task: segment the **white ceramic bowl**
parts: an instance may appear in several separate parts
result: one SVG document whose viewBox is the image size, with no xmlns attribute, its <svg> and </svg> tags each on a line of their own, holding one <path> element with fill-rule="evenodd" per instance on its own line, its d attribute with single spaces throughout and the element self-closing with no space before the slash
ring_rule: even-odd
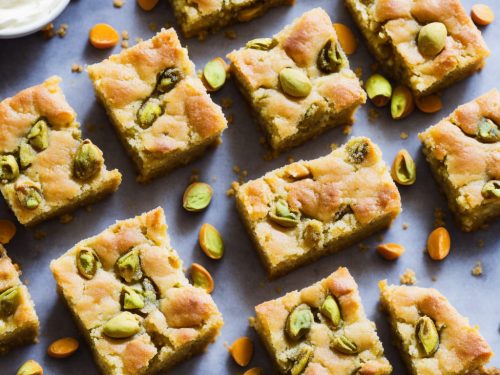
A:
<svg viewBox="0 0 500 375">
<path fill-rule="evenodd" d="M 62 11 L 66 8 L 70 1 L 71 0 L 62 0 L 45 16 L 40 18 L 29 24 L 24 25 L 17 27 L 11 28 L 4 30 L 0 30 L 0 39 L 6 39 L 17 38 L 37 32 L 51 22 L 62 13 Z"/>
</svg>

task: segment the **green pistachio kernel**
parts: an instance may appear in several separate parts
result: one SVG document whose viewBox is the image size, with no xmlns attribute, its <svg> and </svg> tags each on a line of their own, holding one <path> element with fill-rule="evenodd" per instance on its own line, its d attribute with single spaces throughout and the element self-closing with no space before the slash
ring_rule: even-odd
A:
<svg viewBox="0 0 500 375">
<path fill-rule="evenodd" d="M 79 146 L 73 158 L 73 173 L 76 178 L 83 180 L 87 180 L 93 177 L 98 174 L 104 163 L 103 156 L 101 150 L 90 141 L 91 140 L 85 139 Z"/>
<path fill-rule="evenodd" d="M 27 142 L 23 141 L 20 146 L 19 151 L 19 159 L 21 168 L 26 168 L 31 165 L 36 156 L 36 151 Z"/>
<path fill-rule="evenodd" d="M 447 35 L 447 31 L 446 27 L 443 23 L 439 22 L 432 22 L 422 27 L 418 35 L 417 42 L 418 48 L 421 54 L 428 57 L 433 57 L 440 53 L 444 49 L 446 42 Z"/>
<path fill-rule="evenodd" d="M 137 121 L 141 128 L 145 129 L 151 126 L 162 113 L 162 109 L 157 99 L 152 99 L 150 98 L 143 103 L 139 109 L 137 113 Z"/>
<path fill-rule="evenodd" d="M 289 375 L 299 375 L 303 373 L 312 357 L 314 351 L 313 350 L 310 346 L 304 346 L 300 348 L 300 349 L 297 353 L 296 358 L 292 366 L 289 371 Z"/>
<path fill-rule="evenodd" d="M 41 204 L 43 200 L 43 196 L 39 185 L 35 183 L 27 178 L 22 178 L 17 181 L 15 187 L 16 195 L 21 205 L 26 208 L 32 210 L 37 208 Z"/>
<path fill-rule="evenodd" d="M 124 285 L 123 290 L 123 308 L 126 310 L 130 310 L 141 309 L 145 306 L 145 302 L 143 296 L 135 290 L 132 288 Z"/>
<path fill-rule="evenodd" d="M 295 340 L 299 340 L 308 333 L 311 327 L 314 320 L 313 314 L 309 306 L 305 304 L 301 304 L 294 308 L 288 316 L 286 323 L 285 329 L 286 333 L 290 339 Z"/>
<path fill-rule="evenodd" d="M 141 310 L 141 312 L 145 313 L 149 313 L 150 312 L 155 308 L 157 300 L 157 292 L 155 287 L 153 283 L 149 278 L 145 277 L 142 282 L 142 285 L 143 289 L 142 294 L 144 298 L 145 306 Z"/>
<path fill-rule="evenodd" d="M 7 317 L 13 314 L 16 310 L 19 304 L 21 295 L 20 286 L 14 286 L 0 293 L 0 317 Z"/>
<path fill-rule="evenodd" d="M 213 190 L 209 184 L 198 182 L 196 182 L 188 186 L 183 196 L 183 206 L 185 210 L 192 212 L 198 212 L 204 210 L 210 203 L 212 198 Z"/>
<path fill-rule="evenodd" d="M 167 68 L 162 72 L 158 75 L 156 90 L 161 93 L 166 93 L 173 89 L 178 82 L 179 82 L 182 77 L 181 71 L 177 68 Z"/>
<path fill-rule="evenodd" d="M 92 249 L 88 248 L 82 248 L 77 251 L 76 257 L 76 262 L 77 268 L 81 276 L 87 279 L 92 279 L 100 266 L 100 262 L 98 257 L 96 253 Z"/>
<path fill-rule="evenodd" d="M 36 122 L 28 133 L 27 138 L 29 142 L 37 151 L 41 151 L 45 150 L 48 146 L 49 139 L 48 136 L 48 125 L 46 121 L 41 119 Z"/>
<path fill-rule="evenodd" d="M 312 89 L 312 85 L 307 75 L 300 70 L 292 68 L 285 68 L 280 71 L 279 76 L 279 80 L 282 90 L 287 94 L 294 97 L 301 98 L 308 96 Z"/>
<path fill-rule="evenodd" d="M 439 346 L 439 335 L 438 331 L 434 322 L 431 318 L 427 316 L 423 316 L 417 321 L 416 328 L 416 336 L 423 349 L 425 353 L 428 357 L 432 356 L 437 350 Z"/>
<path fill-rule="evenodd" d="M 368 155 L 370 146 L 366 140 L 360 139 L 353 139 L 347 143 L 346 147 L 347 157 L 350 162 L 356 164 L 360 164 L 364 162 Z"/>
<path fill-rule="evenodd" d="M 478 125 L 478 128 L 476 136 L 480 141 L 487 143 L 491 143 L 500 141 L 500 131 L 497 125 L 490 119 L 482 117 Z"/>
<path fill-rule="evenodd" d="M 375 106 L 379 107 L 383 107 L 390 101 L 392 94 L 392 86 L 386 78 L 379 74 L 374 74 L 370 76 L 366 82 L 365 87 L 369 98 Z"/>
<path fill-rule="evenodd" d="M 411 92 L 407 87 L 402 85 L 398 85 L 394 90 L 391 99 L 391 117 L 396 120 L 402 119 L 408 116 L 413 111 L 415 106 L 413 96 Z"/>
<path fill-rule="evenodd" d="M 251 40 L 246 44 L 246 48 L 260 50 L 264 51 L 268 51 L 275 47 L 278 43 L 276 39 L 272 38 L 258 38 L 256 39 Z"/>
<path fill-rule="evenodd" d="M 126 338 L 130 337 L 134 335 L 140 331 L 140 325 L 139 321 L 138 316 L 129 312 L 122 312 L 109 320 L 103 327 L 103 333 L 107 336 L 113 338 Z"/>
<path fill-rule="evenodd" d="M 500 198 L 500 180 L 489 180 L 483 187 L 481 193 L 483 197 L 487 199 L 492 198 Z"/>
<path fill-rule="evenodd" d="M 19 167 L 15 157 L 12 155 L 2 155 L 0 158 L 0 181 L 9 181 L 13 180 L 19 176 Z"/>
<path fill-rule="evenodd" d="M 43 375 L 43 369 L 40 365 L 40 364 L 33 360 L 28 360 L 19 368 L 16 374 L 17 375 Z"/>
<path fill-rule="evenodd" d="M 416 180 L 416 167 L 412 157 L 407 150 L 403 149 L 398 152 L 395 158 L 391 170 L 391 176 L 395 182 L 401 185 L 406 186 L 414 184 Z"/>
<path fill-rule="evenodd" d="M 335 299 L 332 295 L 328 295 L 322 305 L 320 310 L 322 314 L 330 320 L 334 327 L 338 327 L 342 321 L 340 309 Z"/>
<path fill-rule="evenodd" d="M 134 249 L 119 258 L 116 263 L 117 271 L 120 276 L 127 282 L 139 281 L 142 278 L 143 274 L 141 266 L 139 251 L 138 249 Z"/>
<path fill-rule="evenodd" d="M 215 227 L 210 224 L 206 223 L 200 228 L 199 237 L 199 243 L 202 250 L 210 259 L 218 260 L 222 258 L 224 253 L 224 242 L 222 237 Z"/>
<path fill-rule="evenodd" d="M 225 62 L 222 58 L 215 58 L 207 63 L 204 68 L 203 73 L 203 77 L 205 81 L 208 85 L 210 89 L 214 91 L 219 90 L 223 86 L 226 81 L 227 76 L 226 69 L 227 64 Z"/>
<path fill-rule="evenodd" d="M 353 355 L 358 353 L 358 348 L 356 344 L 351 340 L 344 335 L 340 335 L 342 336 L 337 336 L 333 338 L 331 345 L 334 350 L 340 353 L 349 355 Z"/>
<path fill-rule="evenodd" d="M 269 218 L 275 223 L 284 227 L 296 227 L 300 221 L 300 217 L 299 213 L 295 213 L 290 211 L 288 204 L 286 200 L 281 198 L 276 201 L 273 208 L 269 213 Z"/>
<path fill-rule="evenodd" d="M 319 54 L 317 59 L 317 63 L 318 69 L 327 74 L 335 73 L 339 71 L 343 63 L 343 58 L 336 44 L 329 40 L 322 49 Z"/>
</svg>

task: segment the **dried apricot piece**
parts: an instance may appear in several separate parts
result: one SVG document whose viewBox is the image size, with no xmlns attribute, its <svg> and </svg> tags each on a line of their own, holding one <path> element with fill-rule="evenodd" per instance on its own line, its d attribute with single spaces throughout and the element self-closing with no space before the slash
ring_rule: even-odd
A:
<svg viewBox="0 0 500 375">
<path fill-rule="evenodd" d="M 37 362 L 33 360 L 28 360 L 19 368 L 16 374 L 17 375 L 43 375 L 43 369 L 38 362 Z"/>
<path fill-rule="evenodd" d="M 420 97 L 416 99 L 416 105 L 419 110 L 425 113 L 434 113 L 439 111 L 442 109 L 443 105 L 441 98 L 437 95 L 434 94 L 426 96 Z"/>
<path fill-rule="evenodd" d="M 258 367 L 254 367 L 247 370 L 243 375 L 262 375 L 264 374 L 263 369 Z"/>
<path fill-rule="evenodd" d="M 16 232 L 16 228 L 15 224 L 8 220 L 0 220 L 0 244 L 6 244 L 10 242 L 10 241 L 14 236 Z"/>
<path fill-rule="evenodd" d="M 101 23 L 93 26 L 89 33 L 89 38 L 90 42 L 95 48 L 102 49 L 111 48 L 115 46 L 119 42 L 120 36 L 118 32 L 110 24 Z"/>
<path fill-rule="evenodd" d="M 396 243 L 385 243 L 387 244 L 382 244 L 378 245 L 376 249 L 379 254 L 384 258 L 388 260 L 394 260 L 398 258 L 405 252 L 405 248 L 403 246 Z"/>
<path fill-rule="evenodd" d="M 195 287 L 199 287 L 205 289 L 207 293 L 211 293 L 214 289 L 214 281 L 211 275 L 207 269 L 201 265 L 197 263 L 192 263 L 190 271 L 191 278 Z"/>
<path fill-rule="evenodd" d="M 137 0 L 137 2 L 140 8 L 146 11 L 150 11 L 158 4 L 159 0 Z"/>
<path fill-rule="evenodd" d="M 334 23 L 333 25 L 337 35 L 339 43 L 346 54 L 350 55 L 355 53 L 357 48 L 357 41 L 351 29 L 347 26 L 343 24 L 339 23 Z"/>
<path fill-rule="evenodd" d="M 427 250 L 431 259 L 436 260 L 442 260 L 447 257 L 450 251 L 451 243 L 450 235 L 446 228 L 442 227 L 438 227 L 430 233 L 427 242 Z"/>
<path fill-rule="evenodd" d="M 237 364 L 243 367 L 248 365 L 252 358 L 254 349 L 253 347 L 253 343 L 250 338 L 244 336 L 239 338 L 234 341 L 229 349 L 229 351 L 232 357 Z"/>
<path fill-rule="evenodd" d="M 54 358 L 65 358 L 71 355 L 77 350 L 79 346 L 79 342 L 75 339 L 71 337 L 66 337 L 55 341 L 50 345 L 47 351 L 48 355 Z"/>
<path fill-rule="evenodd" d="M 471 17 L 475 24 L 480 26 L 484 26 L 488 25 L 493 22 L 495 16 L 493 11 L 488 5 L 484 4 L 475 4 L 472 8 L 471 13 Z"/>
</svg>

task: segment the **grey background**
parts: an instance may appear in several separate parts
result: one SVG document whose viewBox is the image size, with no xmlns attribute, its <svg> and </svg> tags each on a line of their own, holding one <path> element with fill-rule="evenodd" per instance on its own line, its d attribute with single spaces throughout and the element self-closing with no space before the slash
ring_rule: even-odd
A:
<svg viewBox="0 0 500 375">
<path fill-rule="evenodd" d="M 56 27 L 62 22 L 70 24 L 66 37 L 44 40 L 39 34 L 15 40 L 0 40 L 0 98 L 10 96 L 56 73 L 64 78 L 62 85 L 69 103 L 76 109 L 84 133 L 102 148 L 109 167 L 118 167 L 123 174 L 123 184 L 113 196 L 95 204 L 91 212 L 81 209 L 75 212 L 73 221 L 63 225 L 56 219 L 36 227 L 48 233 L 44 240 L 35 240 L 33 231 L 18 226 L 18 233 L 7 247 L 10 256 L 21 265 L 41 321 L 40 344 L 17 348 L 0 359 L 0 374 L 13 374 L 25 360 L 32 358 L 40 362 L 48 374 L 98 374 L 90 353 L 61 298 L 57 296 L 54 281 L 48 267 L 50 260 L 56 258 L 80 240 L 100 232 L 117 219 L 125 219 L 161 205 L 165 209 L 172 243 L 187 267 L 193 262 L 202 263 L 212 274 L 217 285 L 213 296 L 226 320 L 220 338 L 205 353 L 176 367 L 171 373 L 188 374 L 234 374 L 243 372 L 228 355 L 224 345 L 243 335 L 249 335 L 255 342 L 255 354 L 250 366 L 262 366 L 266 373 L 272 373 L 271 362 L 256 334 L 247 324 L 256 304 L 306 286 L 328 275 L 340 266 L 347 266 L 357 281 L 368 316 L 375 321 L 395 374 L 406 374 L 400 358 L 391 342 L 387 321 L 378 308 L 378 281 L 385 278 L 396 284 L 406 268 L 415 269 L 420 286 L 438 288 L 461 313 L 469 317 L 472 323 L 480 325 L 481 331 L 494 350 L 500 352 L 499 246 L 497 241 L 500 225 L 498 221 L 487 229 L 470 234 L 462 233 L 454 222 L 421 154 L 417 134 L 446 115 L 455 107 L 470 100 L 496 86 L 499 79 L 500 29 L 497 22 L 482 30 L 492 53 L 485 70 L 443 92 L 445 108 L 437 114 L 427 115 L 417 112 L 401 122 L 391 121 L 387 108 L 381 111 L 378 120 L 371 122 L 366 117 L 371 104 L 367 103 L 358 112 L 352 135 L 368 135 L 381 146 L 385 160 L 390 164 L 399 148 L 407 148 L 414 157 L 418 166 L 417 184 L 400 188 L 404 211 L 385 235 L 384 240 L 403 244 L 408 251 L 396 262 L 387 262 L 375 253 L 378 234 L 363 243 L 371 248 L 362 252 L 357 245 L 322 259 L 273 282 L 267 282 L 264 270 L 236 212 L 233 199 L 226 197 L 225 192 L 236 177 L 231 169 L 235 164 L 248 171 L 248 178 L 257 178 L 267 171 L 286 164 L 288 157 L 311 159 L 327 154 L 331 143 L 342 144 L 350 137 L 335 129 L 269 162 L 261 158 L 268 151 L 259 144 L 260 132 L 232 81 L 212 97 L 219 103 L 223 97 L 235 98 L 234 108 L 225 111 L 235 115 L 234 123 L 224 132 L 222 145 L 190 165 L 180 168 L 148 185 L 141 185 L 135 182 L 136 171 L 113 131 L 103 109 L 96 101 L 87 75 L 71 73 L 71 63 L 90 64 L 122 49 L 99 51 L 88 45 L 87 34 L 92 25 L 99 22 L 108 22 L 119 30 L 129 30 L 131 45 L 136 37 L 149 38 L 155 33 L 148 28 L 150 21 L 160 25 L 174 21 L 171 8 L 162 0 L 153 12 L 144 12 L 137 7 L 134 0 L 128 0 L 122 9 L 113 8 L 112 0 L 74 0 L 56 21 Z M 268 36 L 278 31 L 306 10 L 319 6 L 325 8 L 335 22 L 343 22 L 355 28 L 341 0 L 298 0 L 296 6 L 277 8 L 251 23 L 234 25 L 239 37 L 235 40 L 226 39 L 223 32 L 208 37 L 206 41 L 183 40 L 199 70 L 211 57 L 222 56 L 253 38 Z M 216 193 L 212 204 L 206 212 L 191 215 L 181 208 L 181 198 L 193 168 L 200 168 L 202 179 L 212 184 Z M 434 208 L 444 208 L 452 240 L 452 251 L 444 262 L 432 262 L 424 252 L 427 235 L 433 228 Z M 198 229 L 205 221 L 219 228 L 225 240 L 227 252 L 221 261 L 209 260 L 197 246 Z M 69 359 L 57 360 L 46 356 L 47 346 L 54 340 L 66 336 L 78 337 L 81 348 Z M 356 54 L 350 57 L 351 67 L 362 67 L 366 80 L 373 62 L 362 41 Z M 478 278 L 471 275 L 471 270 L 477 260 L 483 263 L 484 275 Z M 0 203 L 0 217 L 15 220 L 2 199 Z M 500 17 L 500 4 L 492 0 L 481 0 L 494 8 Z M 399 139 L 402 130 L 411 136 L 406 140 Z M 496 356 L 491 363 L 500 367 L 500 356 Z M 463 3 L 469 11 L 474 1 L 468 0 Z M 409 230 L 402 230 L 402 223 L 409 223 Z M 484 248 L 477 244 L 484 239 Z"/>
</svg>

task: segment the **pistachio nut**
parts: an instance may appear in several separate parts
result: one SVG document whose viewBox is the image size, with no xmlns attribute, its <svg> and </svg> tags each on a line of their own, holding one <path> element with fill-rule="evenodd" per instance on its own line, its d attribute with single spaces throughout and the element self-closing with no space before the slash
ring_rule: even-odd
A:
<svg viewBox="0 0 500 375">
<path fill-rule="evenodd" d="M 191 277 L 194 286 L 204 289 L 207 293 L 211 293 L 214 289 L 214 281 L 211 275 L 207 269 L 201 265 L 194 262 L 191 267 L 190 272 Z"/>
<path fill-rule="evenodd" d="M 413 96 L 410 90 L 406 86 L 400 85 L 394 89 L 391 99 L 391 117 L 396 120 L 402 119 L 406 117 L 413 111 L 415 106 Z"/>
<path fill-rule="evenodd" d="M 344 335 L 339 335 L 341 336 L 335 336 L 332 341 L 331 345 L 334 350 L 340 353 L 349 355 L 353 355 L 358 353 L 358 348 L 356 344 L 351 340 Z"/>
<path fill-rule="evenodd" d="M 19 368 L 16 374 L 17 375 L 43 375 L 43 369 L 40 365 L 40 364 L 33 360 L 28 360 Z"/>
<path fill-rule="evenodd" d="M 210 258 L 216 260 L 221 259 L 224 253 L 224 243 L 222 237 L 215 227 L 205 222 L 200 229 L 199 236 L 199 242 L 200 246 L 205 254 Z"/>
<path fill-rule="evenodd" d="M 158 99 L 154 99 L 150 98 L 143 103 L 139 109 L 137 113 L 137 121 L 141 128 L 145 129 L 151 126 L 162 113 L 162 108 Z"/>
<path fill-rule="evenodd" d="M 27 138 L 29 142 L 37 151 L 41 151 L 45 150 L 48 146 L 49 141 L 48 134 L 48 125 L 46 121 L 40 118 L 33 126 L 27 135 Z"/>
<path fill-rule="evenodd" d="M 307 222 L 303 230 L 303 237 L 304 243 L 307 247 L 312 248 L 319 248 L 323 245 L 324 239 L 323 229 L 323 224 L 321 221 L 313 219 L 308 221 Z"/>
<path fill-rule="evenodd" d="M 177 68 L 167 68 L 162 72 L 158 75 L 157 82 L 156 90 L 161 93 L 165 93 L 173 89 L 178 82 L 179 82 L 182 77 L 181 71 Z"/>
<path fill-rule="evenodd" d="M 134 249 L 119 258 L 116 263 L 117 272 L 127 283 L 138 281 L 142 278 L 143 274 L 140 260 L 139 249 Z"/>
<path fill-rule="evenodd" d="M 303 373 L 312 357 L 314 351 L 313 350 L 310 346 L 302 346 L 298 352 L 296 356 L 296 358 L 292 366 L 289 371 L 289 375 L 299 375 Z"/>
<path fill-rule="evenodd" d="M 286 333 L 290 339 L 295 340 L 299 340 L 308 333 L 311 327 L 314 320 L 313 314 L 309 306 L 305 304 L 300 304 L 292 310 L 287 319 L 285 329 Z"/>
<path fill-rule="evenodd" d="M 289 208 L 288 204 L 286 200 L 281 198 L 274 203 L 274 207 L 269 213 L 269 218 L 275 223 L 284 227 L 296 227 L 300 221 L 300 217 L 299 213 L 291 212 Z"/>
<path fill-rule="evenodd" d="M 500 141 L 500 131 L 497 124 L 490 119 L 482 117 L 478 125 L 478 128 L 476 136 L 480 141 L 487 143 L 491 143 L 495 142 Z"/>
<path fill-rule="evenodd" d="M 275 47 L 278 43 L 276 39 L 272 38 L 258 38 L 256 39 L 251 40 L 246 44 L 246 48 L 260 50 L 264 51 L 268 51 Z"/>
<path fill-rule="evenodd" d="M 130 337 L 134 335 L 140 331 L 140 325 L 139 321 L 138 316 L 129 312 L 123 312 L 110 319 L 103 327 L 103 333 L 107 336 L 113 338 L 126 338 Z"/>
<path fill-rule="evenodd" d="M 196 182 L 188 186 L 183 196 L 183 206 L 185 210 L 192 212 L 198 212 L 204 210 L 210 204 L 212 197 L 213 191 L 210 185 L 206 183 Z"/>
<path fill-rule="evenodd" d="M 312 85 L 307 75 L 300 70 L 292 68 L 285 68 L 280 71 L 279 76 L 279 81 L 283 92 L 293 97 L 302 98 L 308 96 L 312 89 Z"/>
<path fill-rule="evenodd" d="M 155 287 L 153 283 L 149 278 L 145 277 L 142 282 L 143 292 L 142 290 L 142 295 L 143 295 L 146 307 L 151 306 L 155 304 L 157 300 L 157 292 Z"/>
<path fill-rule="evenodd" d="M 130 310 L 141 309 L 145 306 L 145 302 L 143 296 L 135 290 L 133 288 L 126 286 L 124 286 L 122 291 L 123 297 L 123 308 L 126 310 Z"/>
<path fill-rule="evenodd" d="M 0 317 L 7 317 L 13 314 L 16 310 L 19 304 L 21 295 L 20 286 L 14 286 L 0 293 Z"/>
<path fill-rule="evenodd" d="M 368 155 L 369 151 L 369 145 L 367 141 L 362 139 L 356 139 L 349 141 L 346 146 L 346 150 L 349 162 L 356 164 L 360 164 L 364 162 Z"/>
<path fill-rule="evenodd" d="M 366 82 L 365 87 L 369 98 L 376 107 L 382 107 L 386 105 L 390 101 L 392 94 L 392 86 L 386 78 L 379 74 L 374 74 L 370 76 Z"/>
<path fill-rule="evenodd" d="M 37 208 L 43 201 L 43 196 L 39 184 L 37 184 L 27 178 L 22 178 L 17 181 L 15 187 L 16 195 L 21 205 L 26 208 L 32 210 Z"/>
<path fill-rule="evenodd" d="M 19 159 L 21 168 L 27 168 L 32 163 L 36 156 L 36 151 L 31 147 L 29 143 L 23 141 L 20 146 L 19 151 Z"/>
<path fill-rule="evenodd" d="M 81 276 L 87 279 L 92 279 L 97 271 L 100 265 L 99 259 L 96 253 L 91 249 L 86 247 L 78 250 L 76 256 L 76 262 L 77 268 Z"/>
<path fill-rule="evenodd" d="M 90 141 L 91 140 L 85 139 L 79 146 L 73 158 L 73 173 L 76 178 L 83 180 L 87 180 L 93 177 L 98 174 L 104 163 L 103 156 L 101 150 Z"/>
<path fill-rule="evenodd" d="M 19 176 L 19 167 L 15 157 L 12 155 L 2 155 L 0 158 L 0 181 L 11 181 L 15 179 Z"/>
<path fill-rule="evenodd" d="M 321 50 L 318 56 L 317 61 L 317 65 L 318 69 L 324 73 L 329 74 L 334 73 L 339 71 L 343 63 L 343 58 L 336 43 L 334 43 L 330 39 Z"/>
<path fill-rule="evenodd" d="M 489 180 L 483 187 L 481 193 L 483 197 L 487 199 L 492 198 L 500 198 L 500 180 Z"/>
<path fill-rule="evenodd" d="M 415 183 L 416 179 L 416 167 L 412 157 L 406 149 L 401 149 L 397 154 L 393 162 L 391 170 L 391 175 L 394 181 L 401 185 L 407 186 Z"/>
<path fill-rule="evenodd" d="M 204 81 L 208 84 L 208 89 L 214 91 L 219 90 L 223 86 L 226 81 L 227 75 L 227 64 L 223 59 L 219 57 L 212 60 L 207 63 L 204 68 L 203 73 L 203 77 Z"/>
<path fill-rule="evenodd" d="M 431 318 L 427 316 L 423 316 L 417 321 L 416 328 L 416 336 L 423 349 L 425 353 L 428 357 L 432 356 L 437 350 L 439 346 L 439 335 L 438 331 L 434 322 Z"/>
<path fill-rule="evenodd" d="M 418 48 L 421 54 L 428 57 L 433 57 L 440 53 L 444 48 L 446 43 L 447 33 L 447 28 L 443 23 L 439 22 L 432 22 L 422 27 L 418 34 L 417 41 Z"/>
<path fill-rule="evenodd" d="M 342 319 L 340 309 L 335 299 L 332 295 L 328 295 L 322 304 L 320 310 L 323 315 L 328 318 L 331 323 L 332 323 L 334 327 L 338 327 L 340 324 Z"/>
</svg>

